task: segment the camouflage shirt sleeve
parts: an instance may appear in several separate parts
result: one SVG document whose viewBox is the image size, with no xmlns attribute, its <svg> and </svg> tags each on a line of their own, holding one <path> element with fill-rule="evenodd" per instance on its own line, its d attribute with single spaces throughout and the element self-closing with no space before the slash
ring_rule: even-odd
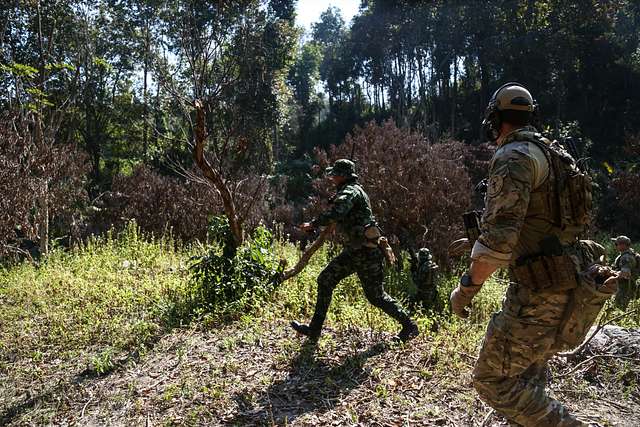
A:
<svg viewBox="0 0 640 427">
<path fill-rule="evenodd" d="M 529 154 L 527 144 L 514 143 L 506 146 L 497 151 L 490 170 L 488 189 L 485 200 L 485 209 L 481 223 L 481 233 L 472 251 L 472 259 L 484 261 L 501 267 L 509 264 L 514 249 L 517 243 L 525 218 L 535 177 L 534 163 Z"/>
<path fill-rule="evenodd" d="M 338 193 L 333 200 L 331 208 L 321 214 L 311 222 L 315 226 L 326 226 L 339 220 L 345 217 L 353 207 L 356 193 L 347 187 L 338 192 Z"/>
</svg>

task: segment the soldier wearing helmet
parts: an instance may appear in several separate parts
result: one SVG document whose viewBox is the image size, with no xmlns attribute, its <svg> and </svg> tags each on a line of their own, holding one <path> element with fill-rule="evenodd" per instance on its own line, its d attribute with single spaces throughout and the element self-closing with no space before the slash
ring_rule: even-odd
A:
<svg viewBox="0 0 640 427">
<path fill-rule="evenodd" d="M 383 287 L 384 271 L 383 254 L 379 246 L 382 237 L 373 215 L 369 198 L 359 182 L 354 163 L 346 159 L 339 159 L 327 171 L 338 191 L 331 201 L 331 208 L 310 222 L 301 224 L 299 228 L 305 231 L 309 231 L 336 223 L 338 231 L 345 237 L 345 246 L 342 252 L 327 265 L 317 278 L 318 290 L 315 311 L 311 321 L 308 325 L 293 321 L 290 325 L 299 333 L 305 335 L 314 341 L 318 339 L 332 298 L 332 293 L 340 281 L 354 273 L 358 275 L 366 297 L 370 303 L 382 310 L 401 324 L 402 328 L 396 338 L 404 342 L 416 337 L 418 333 L 417 325 L 397 302 L 385 292 Z"/>
<path fill-rule="evenodd" d="M 625 311 L 630 301 L 638 296 L 638 290 L 636 284 L 640 267 L 640 255 L 635 252 L 631 246 L 631 239 L 626 236 L 619 236 L 611 239 L 615 243 L 616 249 L 619 253 L 618 257 L 614 260 L 614 268 L 618 273 L 618 288 L 615 301 L 617 307 Z"/>
<path fill-rule="evenodd" d="M 578 237 L 588 221 L 591 198 L 590 181 L 587 175 L 580 172 L 570 155 L 557 144 L 541 136 L 532 124 L 536 115 L 537 105 L 529 91 L 519 83 L 506 83 L 493 94 L 486 111 L 483 126 L 487 139 L 496 143 L 498 147 L 491 161 L 484 210 L 480 224 L 480 234 L 472 249 L 470 270 L 463 275 L 450 297 L 452 310 L 460 317 L 467 317 L 472 299 L 480 290 L 484 282 L 499 268 L 509 268 L 510 283 L 502 308 L 490 321 L 473 374 L 474 386 L 483 399 L 511 422 L 526 426 L 574 426 L 583 425 L 559 402 L 549 397 L 545 390 L 547 361 L 557 352 L 583 338 L 580 328 L 565 328 L 563 317 L 574 318 L 583 314 L 574 312 L 570 302 L 578 285 L 577 271 L 593 264 L 595 260 L 587 258 Z M 597 291 L 606 299 L 612 293 L 603 287 Z M 589 314 L 596 316 L 602 305 L 597 305 Z"/>
<path fill-rule="evenodd" d="M 436 274 L 439 267 L 433 260 L 431 252 L 428 248 L 421 248 L 416 255 L 412 257 L 411 273 L 416 289 L 416 300 L 420 302 L 425 307 L 435 307 L 438 300 L 438 295 L 436 283 Z"/>
</svg>

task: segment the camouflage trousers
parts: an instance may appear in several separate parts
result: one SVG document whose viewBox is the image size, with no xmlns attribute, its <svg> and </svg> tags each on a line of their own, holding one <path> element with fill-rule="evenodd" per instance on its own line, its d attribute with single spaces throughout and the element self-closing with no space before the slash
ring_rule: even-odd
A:
<svg viewBox="0 0 640 427">
<path fill-rule="evenodd" d="M 420 302 L 424 307 L 435 307 L 438 301 L 438 291 L 436 285 L 433 283 L 423 283 L 417 286 L 416 296 L 416 300 Z"/>
<path fill-rule="evenodd" d="M 394 299 L 385 292 L 383 287 L 384 275 L 384 265 L 383 256 L 378 248 L 364 248 L 358 249 L 345 249 L 325 267 L 317 279 L 318 289 L 315 311 L 309 326 L 313 331 L 320 332 L 332 299 L 332 293 L 340 281 L 354 273 L 358 275 L 367 300 L 403 325 L 411 322 L 409 315 Z"/>
<path fill-rule="evenodd" d="M 489 324 L 473 374 L 474 386 L 481 397 L 498 412 L 505 416 L 513 424 L 527 426 L 580 426 L 584 424 L 574 418 L 561 403 L 549 397 L 545 390 L 547 379 L 547 362 L 561 347 L 556 338 L 558 327 L 561 323 L 572 291 L 535 291 L 513 282 L 508 290 L 501 311 L 493 316 Z"/>
<path fill-rule="evenodd" d="M 620 280 L 618 283 L 618 289 L 616 293 L 615 300 L 615 305 L 625 312 L 630 302 L 638 297 L 638 290 L 636 282 L 633 278 L 629 280 Z"/>
</svg>

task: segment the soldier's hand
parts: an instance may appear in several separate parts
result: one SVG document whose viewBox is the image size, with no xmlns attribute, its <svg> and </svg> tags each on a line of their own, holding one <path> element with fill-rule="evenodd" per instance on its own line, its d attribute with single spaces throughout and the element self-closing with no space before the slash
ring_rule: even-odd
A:
<svg viewBox="0 0 640 427">
<path fill-rule="evenodd" d="M 468 308 L 471 304 L 474 297 L 481 289 L 482 285 L 476 285 L 466 286 L 458 285 L 452 292 L 450 297 L 451 309 L 459 318 L 466 318 L 469 316 L 469 312 Z"/>
<path fill-rule="evenodd" d="M 471 243 L 468 238 L 461 238 L 451 243 L 448 247 L 448 255 L 450 258 L 459 257 L 466 253 L 470 252 L 471 248 L 472 248 Z"/>
<path fill-rule="evenodd" d="M 308 222 L 301 223 L 298 227 L 301 231 L 309 233 L 314 231 L 315 229 L 314 225 L 312 223 Z"/>
</svg>

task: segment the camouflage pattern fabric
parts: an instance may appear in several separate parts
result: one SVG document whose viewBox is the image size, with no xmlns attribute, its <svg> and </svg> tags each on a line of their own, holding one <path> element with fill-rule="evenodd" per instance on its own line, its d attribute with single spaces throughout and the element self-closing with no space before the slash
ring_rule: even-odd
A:
<svg viewBox="0 0 640 427">
<path fill-rule="evenodd" d="M 438 293 L 435 281 L 436 277 L 436 272 L 439 268 L 437 264 L 433 262 L 430 254 L 426 255 L 426 252 L 421 251 L 418 255 L 417 264 L 414 269 L 412 265 L 412 278 L 417 289 L 416 299 L 420 301 L 426 307 L 431 307 L 438 299 Z"/>
<path fill-rule="evenodd" d="M 512 422 L 527 426 L 571 426 L 583 424 L 575 419 L 561 403 L 550 398 L 545 391 L 547 362 L 563 345 L 557 341 L 557 335 L 573 294 L 573 289 L 558 290 L 541 284 L 544 289 L 535 291 L 516 282 L 512 276 L 512 282 L 507 292 L 501 312 L 495 314 L 490 322 L 473 374 L 474 385 L 479 394 L 486 402 Z M 533 128 L 523 128 L 507 137 L 492 159 L 480 235 L 474 253 L 479 253 L 478 259 L 492 261 L 497 265 L 514 267 L 517 259 L 542 252 L 540 242 L 551 235 L 556 237 L 567 250 L 567 254 L 576 252 L 578 230 L 564 231 L 557 227 L 548 204 L 549 197 L 557 193 L 548 162 L 540 159 L 541 144 L 530 142 Z M 584 266 L 582 260 L 572 256 L 577 269 Z"/>
<path fill-rule="evenodd" d="M 326 226 L 333 222 L 337 223 L 337 229 L 345 238 L 345 245 L 355 249 L 359 248 L 367 243 L 364 234 L 365 227 L 370 224 L 375 224 L 375 219 L 373 215 L 369 198 L 359 183 L 354 179 L 350 179 L 338 188 L 338 191 L 331 201 L 331 208 L 317 217 L 312 223 L 315 227 L 322 226 Z"/>
<path fill-rule="evenodd" d="M 318 277 L 318 289 L 317 300 L 314 315 L 309 325 L 310 329 L 319 333 L 324 322 L 331 300 L 333 291 L 340 281 L 354 273 L 358 275 L 366 297 L 370 303 L 379 308 L 404 326 L 412 322 L 408 315 L 395 300 L 388 295 L 383 289 L 384 271 L 384 257 L 376 243 L 368 242 L 364 234 L 366 226 L 376 223 L 372 212 L 369 197 L 356 179 L 352 178 L 339 187 L 337 193 L 331 202 L 332 207 L 312 222 L 314 226 L 325 226 L 333 223 L 337 223 L 337 229 L 345 238 L 345 249 L 325 267 Z"/>
<path fill-rule="evenodd" d="M 556 235 L 561 243 L 569 245 L 575 242 L 577 233 L 573 231 L 563 231 L 555 226 L 548 203 L 550 196 L 555 190 L 552 180 L 548 178 L 548 162 L 542 157 L 546 170 L 540 170 L 540 155 L 544 155 L 538 145 L 529 141 L 535 134 L 530 127 L 520 131 L 512 133 L 495 153 L 491 163 L 487 194 L 485 198 L 485 209 L 480 224 L 481 234 L 478 241 L 501 257 L 513 262 L 520 257 L 541 252 L 540 242 L 547 236 Z"/>
<path fill-rule="evenodd" d="M 385 292 L 383 287 L 384 273 L 383 255 L 378 248 L 369 248 L 363 247 L 359 249 L 345 249 L 325 267 L 317 279 L 318 289 L 315 311 L 308 328 L 316 332 L 320 332 L 326 316 L 332 297 L 332 293 L 340 281 L 354 273 L 358 275 L 367 300 L 403 325 L 411 322 L 409 316 L 396 301 Z"/>
<path fill-rule="evenodd" d="M 618 289 L 615 300 L 616 306 L 623 310 L 626 310 L 629 302 L 638 297 L 638 291 L 636 283 L 638 276 L 638 270 L 640 266 L 638 266 L 636 255 L 631 248 L 620 254 L 614 261 L 614 266 L 616 270 L 628 274 L 630 278 L 620 278 L 618 281 Z"/>
<path fill-rule="evenodd" d="M 545 390 L 547 379 L 547 362 L 554 353 L 558 351 L 555 337 L 570 298 L 570 291 L 558 292 L 537 292 L 513 283 L 508 290 L 501 312 L 494 315 L 489 324 L 480 354 L 473 372 L 474 386 L 481 397 L 509 420 L 524 426 L 578 426 L 582 424 L 573 417 L 561 403 L 549 397 Z"/>
</svg>

